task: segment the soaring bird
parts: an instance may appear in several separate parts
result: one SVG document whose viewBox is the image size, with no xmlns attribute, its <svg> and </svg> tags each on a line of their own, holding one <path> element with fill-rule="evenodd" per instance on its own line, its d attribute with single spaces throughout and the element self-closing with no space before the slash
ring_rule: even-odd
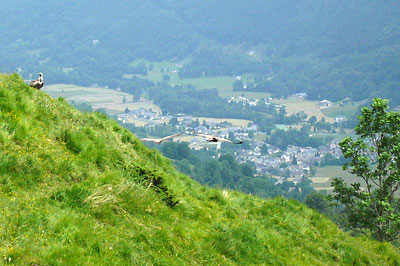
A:
<svg viewBox="0 0 400 266">
<path fill-rule="evenodd" d="M 153 138 L 146 138 L 140 139 L 143 141 L 148 141 L 153 142 L 157 144 L 159 144 L 164 141 L 168 139 L 173 138 L 182 134 L 183 133 L 178 133 L 180 134 L 176 134 L 164 137 L 165 138 L 157 138 L 159 139 Z"/>
<path fill-rule="evenodd" d="M 211 135 L 201 134 L 196 134 L 203 137 L 205 137 L 207 142 L 226 142 L 234 144 L 242 144 L 243 142 L 244 141 L 234 142 L 224 138 L 216 137 Z"/>
<path fill-rule="evenodd" d="M 30 87 L 35 88 L 39 90 L 43 87 L 44 83 L 43 77 L 43 73 L 38 73 L 39 76 L 37 80 L 34 80 L 30 82 Z"/>
</svg>

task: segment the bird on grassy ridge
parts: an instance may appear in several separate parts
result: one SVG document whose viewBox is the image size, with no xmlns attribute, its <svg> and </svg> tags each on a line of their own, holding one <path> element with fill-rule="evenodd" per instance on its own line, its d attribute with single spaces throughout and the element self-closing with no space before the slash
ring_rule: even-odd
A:
<svg viewBox="0 0 400 266">
<path fill-rule="evenodd" d="M 230 140 L 223 138 L 218 137 L 210 135 L 202 134 L 196 134 L 199 136 L 205 137 L 207 142 L 226 142 L 234 144 L 241 144 L 244 142 L 242 141 L 234 142 Z"/>
<path fill-rule="evenodd" d="M 29 86 L 38 90 L 39 90 L 43 87 L 44 83 L 43 77 L 43 73 L 38 73 L 39 76 L 37 80 L 34 80 L 30 82 Z"/>
<path fill-rule="evenodd" d="M 179 133 L 177 134 L 176 134 L 168 136 L 161 138 L 143 138 L 140 140 L 144 141 L 155 142 L 153 143 L 159 144 L 168 139 L 174 138 L 175 137 L 180 135 L 183 133 Z"/>
</svg>

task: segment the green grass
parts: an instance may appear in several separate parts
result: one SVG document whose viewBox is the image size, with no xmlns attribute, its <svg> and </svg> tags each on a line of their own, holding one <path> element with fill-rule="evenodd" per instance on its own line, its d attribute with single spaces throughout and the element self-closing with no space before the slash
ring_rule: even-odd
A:
<svg viewBox="0 0 400 266">
<path fill-rule="evenodd" d="M 184 84 L 191 84 L 195 86 L 199 89 L 208 89 L 217 88 L 221 97 L 237 97 L 243 95 L 248 98 L 255 99 L 267 98 L 271 96 L 271 93 L 255 92 L 247 92 L 245 91 L 241 92 L 233 91 L 233 84 L 236 78 L 229 76 L 208 77 L 189 79 L 180 79 L 178 73 L 180 67 L 181 69 L 181 63 L 175 63 L 166 61 L 158 62 L 153 62 L 145 60 L 140 59 L 134 61 L 129 65 L 136 66 L 140 63 L 144 63 L 148 68 L 151 63 L 153 65 L 153 69 L 149 71 L 147 76 L 138 75 L 141 77 L 148 79 L 154 82 L 163 82 L 163 75 L 169 75 L 171 79 L 169 82 L 171 85 Z M 131 78 L 133 75 L 128 73 L 123 77 L 127 78 Z M 250 74 L 243 76 L 251 79 L 252 75 Z M 175 70 L 177 72 L 171 72 Z"/>
<path fill-rule="evenodd" d="M 321 110 L 324 115 L 333 118 L 341 116 L 346 116 L 348 119 L 352 117 L 355 117 L 357 114 L 359 106 L 357 103 L 349 103 L 342 106 L 337 105 L 329 108 L 323 109 Z"/>
<path fill-rule="evenodd" d="M 315 177 L 324 178 L 330 178 L 324 183 L 319 183 L 311 185 L 315 188 L 314 189 L 332 191 L 331 182 L 333 178 L 338 177 L 342 178 L 349 184 L 356 182 L 358 182 L 362 183 L 360 179 L 353 175 L 342 169 L 342 166 L 327 166 L 323 167 L 317 167 Z"/>
<path fill-rule="evenodd" d="M 286 107 L 287 115 L 291 115 L 303 111 L 307 114 L 309 119 L 312 116 L 316 116 L 317 119 L 320 120 L 324 117 L 327 122 L 332 122 L 335 120 L 332 118 L 327 116 L 323 113 L 322 113 L 320 108 L 319 107 L 319 102 L 317 101 L 304 100 L 293 98 L 290 98 L 286 99 L 275 100 L 272 102 L 282 105 Z"/>
<path fill-rule="evenodd" d="M 350 137 L 354 138 L 356 136 L 354 130 L 350 129 L 344 129 L 344 131 L 340 133 L 340 129 L 334 129 L 338 132 L 336 133 L 328 133 L 312 132 L 312 135 L 316 137 L 327 138 L 331 138 L 340 141 L 344 139 L 346 137 Z"/>
<path fill-rule="evenodd" d="M 182 62 L 175 63 L 167 61 L 158 62 L 141 59 L 137 59 L 129 65 L 136 66 L 140 63 L 144 63 L 148 68 L 152 63 L 153 69 L 149 71 L 147 76 L 139 75 L 138 76 L 148 79 L 154 82 L 163 82 L 163 75 L 169 75 L 171 79 L 169 82 L 172 85 L 183 84 L 190 84 L 195 86 L 199 89 L 210 89 L 214 88 L 218 89 L 220 97 L 238 97 L 243 95 L 247 98 L 254 99 L 259 99 L 271 97 L 271 93 L 259 92 L 237 91 L 233 91 L 233 85 L 235 78 L 231 76 L 226 76 L 208 77 L 188 79 L 180 79 L 178 73 L 179 70 L 182 66 Z M 242 76 L 244 81 L 253 80 L 253 74 L 249 73 Z M 132 78 L 133 74 L 125 74 L 124 78 Z"/>
<path fill-rule="evenodd" d="M 275 124 L 275 127 L 280 130 L 288 131 L 289 129 L 288 125 L 280 124 Z"/>
<path fill-rule="evenodd" d="M 132 110 L 143 108 L 152 110 L 155 112 L 162 112 L 159 106 L 149 101 L 143 102 L 132 102 L 132 95 L 122 92 L 106 88 L 88 87 L 84 87 L 66 84 L 54 84 L 46 86 L 42 89 L 54 98 L 62 97 L 70 101 L 74 101 L 78 103 L 85 103 L 92 106 L 95 109 L 105 109 L 107 113 L 114 114 L 124 112 L 125 108 Z M 125 103 L 123 103 L 123 98 L 127 99 Z"/>
<path fill-rule="evenodd" d="M 29 88 L 18 75 L 0 75 L 0 245 L 1 265 L 241 265 L 398 265 L 400 261 L 399 250 L 386 243 L 382 244 L 365 238 L 353 237 L 342 231 L 324 216 L 295 201 L 280 198 L 265 200 L 237 192 L 206 188 L 175 170 L 170 161 L 154 150 L 149 150 L 132 134 L 100 113 L 83 113 L 70 106 L 64 99 L 52 99 L 47 93 Z"/>
</svg>

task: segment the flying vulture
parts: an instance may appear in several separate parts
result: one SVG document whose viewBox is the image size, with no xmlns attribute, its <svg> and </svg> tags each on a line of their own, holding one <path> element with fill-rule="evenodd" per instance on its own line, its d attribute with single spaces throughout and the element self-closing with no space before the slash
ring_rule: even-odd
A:
<svg viewBox="0 0 400 266">
<path fill-rule="evenodd" d="M 196 134 L 203 137 L 205 137 L 207 142 L 226 142 L 234 144 L 242 144 L 243 142 L 244 141 L 234 142 L 224 138 L 221 138 L 209 135 L 201 134 Z"/>
<path fill-rule="evenodd" d="M 153 142 L 157 144 L 159 144 L 164 141 L 168 139 L 173 138 L 182 134 L 183 133 L 178 133 L 180 134 L 176 134 L 164 137 L 165 138 L 157 138 L 159 139 L 153 138 L 146 138 L 140 139 L 143 141 L 148 141 Z"/>
<path fill-rule="evenodd" d="M 43 73 L 38 73 L 39 76 L 37 80 L 34 80 L 30 82 L 30 87 L 35 88 L 39 90 L 43 87 L 44 83 L 43 77 Z"/>
</svg>

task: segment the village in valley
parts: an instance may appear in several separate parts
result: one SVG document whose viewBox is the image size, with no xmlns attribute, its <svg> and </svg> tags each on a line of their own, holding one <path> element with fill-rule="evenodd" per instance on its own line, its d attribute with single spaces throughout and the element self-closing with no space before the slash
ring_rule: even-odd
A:
<svg viewBox="0 0 400 266">
<path fill-rule="evenodd" d="M 217 156 L 221 154 L 221 142 L 213 143 L 209 143 L 203 138 L 196 134 L 204 134 L 216 136 L 222 138 L 243 141 L 244 145 L 236 145 L 229 150 L 233 152 L 238 163 L 249 163 L 254 166 L 255 173 L 261 175 L 274 176 L 277 180 L 277 184 L 287 180 L 291 181 L 295 184 L 301 182 L 302 178 L 306 177 L 314 183 L 325 183 L 328 178 L 314 178 L 315 174 L 315 167 L 334 161 L 338 162 L 343 158 L 338 139 L 332 138 L 326 142 L 315 147 L 303 147 L 292 145 L 288 145 L 285 150 L 266 142 L 267 137 L 265 133 L 259 131 L 259 126 L 249 121 L 247 125 L 243 123 L 240 125 L 232 123 L 232 119 L 219 119 L 201 118 L 185 115 L 176 116 L 164 115 L 160 112 L 140 108 L 132 110 L 127 109 L 122 113 L 118 114 L 118 120 L 122 123 L 129 123 L 129 121 L 141 121 L 146 124 L 143 126 L 149 128 L 161 125 L 171 123 L 172 119 L 176 119 L 175 125 L 184 135 L 174 138 L 174 141 L 180 142 L 184 141 L 190 143 L 189 147 L 196 150 L 205 149 L 215 149 Z M 268 104 L 274 104 L 277 109 L 286 107 L 275 103 L 272 98 L 262 99 L 249 99 L 242 96 L 225 98 L 229 102 L 235 101 L 254 106 L 261 102 Z M 321 130 L 318 135 L 329 135 L 329 133 L 343 130 L 343 126 L 347 120 L 346 116 L 341 115 L 331 119 L 333 126 L 331 131 Z M 315 109 L 319 111 L 325 109 L 333 107 L 336 104 L 327 100 L 323 100 L 316 104 Z M 308 96 L 304 92 L 291 96 L 295 99 L 302 101 Z M 277 127 L 286 130 L 293 128 L 289 125 L 277 125 Z M 312 136 L 313 130 L 310 128 L 309 136 Z"/>
<path fill-rule="evenodd" d="M 277 179 L 277 184 L 286 181 L 301 182 L 302 178 L 306 177 L 314 183 L 324 183 L 321 189 L 331 189 L 327 177 L 318 175 L 316 171 L 320 166 L 331 165 L 341 165 L 343 158 L 339 145 L 341 138 L 353 132 L 346 125 L 348 119 L 347 115 L 353 116 L 360 103 L 353 103 L 347 99 L 334 103 L 328 100 L 314 101 L 307 100 L 307 94 L 302 92 L 296 93 L 285 99 L 274 99 L 268 94 L 257 93 L 253 94 L 222 91 L 225 101 L 229 104 L 239 104 L 254 108 L 261 104 L 274 108 L 278 112 L 283 111 L 288 116 L 297 116 L 300 120 L 293 124 L 274 124 L 275 130 L 287 131 L 306 132 L 309 137 L 317 137 L 323 141 L 317 145 L 309 145 L 290 143 L 284 147 L 275 144 L 268 140 L 272 137 L 251 120 L 202 117 L 197 117 L 185 114 L 169 114 L 162 112 L 161 108 L 145 97 L 135 99 L 130 95 L 119 90 L 101 89 L 101 93 L 93 88 L 87 89 L 89 95 L 69 96 L 69 90 L 87 90 L 82 87 L 76 88 L 58 85 L 47 89 L 52 96 L 66 96 L 69 101 L 75 101 L 87 103 L 96 110 L 103 110 L 117 120 L 121 125 L 133 125 L 147 129 L 173 126 L 177 132 L 183 133 L 172 141 L 189 143 L 189 147 L 195 150 L 210 149 L 215 151 L 215 159 L 227 152 L 235 156 L 237 163 L 245 163 L 252 165 L 255 174 L 273 177 Z M 204 134 L 234 141 L 243 141 L 242 145 L 231 145 L 219 142 L 213 143 L 208 142 L 202 137 L 196 134 Z M 242 79 L 242 77 L 232 77 L 229 82 Z"/>
</svg>

